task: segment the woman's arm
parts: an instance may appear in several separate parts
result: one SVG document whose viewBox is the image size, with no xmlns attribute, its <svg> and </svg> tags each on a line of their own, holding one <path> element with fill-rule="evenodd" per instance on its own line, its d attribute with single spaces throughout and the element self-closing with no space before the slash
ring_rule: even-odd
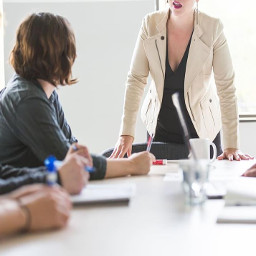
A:
<svg viewBox="0 0 256 256">
<path fill-rule="evenodd" d="M 232 160 L 247 160 L 253 158 L 247 154 L 242 153 L 239 149 L 239 119 L 236 92 L 234 81 L 235 76 L 230 53 L 226 38 L 223 31 L 223 26 L 220 21 L 216 31 L 216 40 L 213 47 L 213 66 L 214 76 L 218 94 L 220 101 L 221 114 L 222 122 L 223 140 L 224 152 L 217 158 L 220 160 L 227 158 L 227 159 Z"/>
<path fill-rule="evenodd" d="M 44 159 L 50 155 L 50 154 L 54 155 L 57 159 L 62 160 L 64 159 L 69 147 L 69 142 L 62 131 L 57 120 L 55 111 L 48 101 L 39 97 L 35 97 L 31 98 L 26 98 L 17 106 L 14 118 L 9 117 L 9 126 L 13 128 L 15 133 L 18 137 L 33 153 L 41 162 L 42 166 Z"/>
<path fill-rule="evenodd" d="M 131 154 L 132 143 L 134 139 L 135 135 L 135 131 L 136 121 L 141 101 L 147 81 L 149 73 L 149 65 L 147 57 L 144 48 L 144 41 L 147 37 L 146 17 L 145 18 L 140 29 L 137 39 L 133 54 L 129 72 L 126 83 L 126 87 L 122 119 L 120 131 L 120 137 L 115 146 L 115 148 L 111 156 L 112 158 L 123 157 L 127 152 L 129 157 Z"/>
<path fill-rule="evenodd" d="M 122 159 L 108 159 L 107 162 L 106 178 L 110 178 L 114 177 L 132 175 L 144 175 L 148 173 L 153 162 L 154 160 L 155 162 L 155 157 L 150 153 L 145 151 L 145 152 L 136 153 L 129 157 L 130 158 Z"/>
<path fill-rule="evenodd" d="M 108 178 L 118 177 L 130 175 L 143 175 L 148 173 L 152 164 L 153 161 L 155 161 L 155 158 L 151 153 L 147 152 L 142 152 L 134 154 L 128 158 L 122 159 L 106 159 L 105 157 L 101 156 L 97 156 L 93 155 L 93 164 L 95 168 L 95 172 L 90 174 L 90 179 L 93 180 Z"/>
<path fill-rule="evenodd" d="M 220 22 L 216 30 L 216 40 L 213 46 L 213 68 L 215 81 L 220 102 L 221 113 L 222 121 L 223 139 L 223 143 L 224 149 L 229 148 L 234 148 L 238 149 L 239 147 L 238 122 L 239 124 L 238 114 L 238 110 L 236 92 L 234 81 L 235 76 L 230 53 L 226 38 L 223 32 L 223 26 Z"/>
</svg>

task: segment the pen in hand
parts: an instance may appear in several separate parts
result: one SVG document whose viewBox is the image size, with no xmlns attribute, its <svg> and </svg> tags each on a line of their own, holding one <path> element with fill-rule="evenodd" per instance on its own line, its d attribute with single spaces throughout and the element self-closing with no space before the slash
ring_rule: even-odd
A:
<svg viewBox="0 0 256 256">
<path fill-rule="evenodd" d="M 95 168 L 92 166 L 85 166 L 84 168 L 87 172 L 91 173 L 95 171 Z M 77 146 L 76 145 L 72 145 L 72 149 L 75 151 L 78 151 L 79 150 Z"/>
<path fill-rule="evenodd" d="M 149 135 L 147 146 L 147 147 L 146 151 L 150 152 L 153 140 L 154 136 L 154 134 L 151 135 L 153 136 Z"/>
</svg>

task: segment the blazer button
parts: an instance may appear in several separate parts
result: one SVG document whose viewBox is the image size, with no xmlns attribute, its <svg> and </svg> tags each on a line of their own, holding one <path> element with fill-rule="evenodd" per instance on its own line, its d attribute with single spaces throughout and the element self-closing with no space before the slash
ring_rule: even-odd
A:
<svg viewBox="0 0 256 256">
<path fill-rule="evenodd" d="M 164 36 L 161 36 L 161 40 L 164 40 Z"/>
<path fill-rule="evenodd" d="M 210 104 L 212 101 L 212 99 L 209 99 Z"/>
</svg>

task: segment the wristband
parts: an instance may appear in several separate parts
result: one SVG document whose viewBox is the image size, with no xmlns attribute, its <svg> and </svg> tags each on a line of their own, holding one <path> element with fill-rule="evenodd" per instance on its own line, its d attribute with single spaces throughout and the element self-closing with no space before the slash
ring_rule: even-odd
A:
<svg viewBox="0 0 256 256">
<path fill-rule="evenodd" d="M 22 202 L 18 199 L 17 201 L 20 208 L 23 212 L 25 214 L 26 218 L 25 224 L 21 231 L 23 232 L 27 232 L 30 228 L 31 222 L 31 213 L 29 209 L 26 205 L 22 204 Z"/>
</svg>

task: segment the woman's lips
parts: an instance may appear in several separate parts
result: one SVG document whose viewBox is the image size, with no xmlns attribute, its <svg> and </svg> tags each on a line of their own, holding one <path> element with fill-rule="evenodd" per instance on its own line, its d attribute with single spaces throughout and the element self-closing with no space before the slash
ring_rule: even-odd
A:
<svg viewBox="0 0 256 256">
<path fill-rule="evenodd" d="M 182 3 L 181 5 L 178 1 L 174 1 L 173 4 L 174 8 L 178 9 L 182 8 Z"/>
</svg>

